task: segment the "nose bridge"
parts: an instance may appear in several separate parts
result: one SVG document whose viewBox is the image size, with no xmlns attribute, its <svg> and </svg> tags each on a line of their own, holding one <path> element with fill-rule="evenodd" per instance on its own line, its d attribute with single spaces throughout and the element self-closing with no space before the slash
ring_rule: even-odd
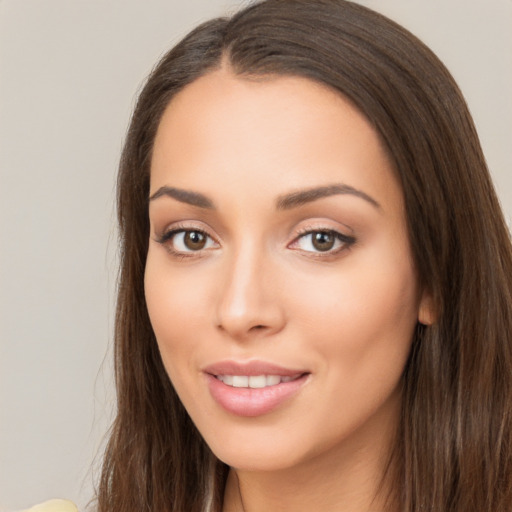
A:
<svg viewBox="0 0 512 512">
<path fill-rule="evenodd" d="M 220 286 L 217 326 L 234 337 L 241 338 L 257 332 L 274 332 L 282 327 L 283 317 L 279 301 L 272 289 L 271 283 L 276 276 L 273 264 L 267 252 L 255 240 L 245 240 L 227 257 Z"/>
</svg>

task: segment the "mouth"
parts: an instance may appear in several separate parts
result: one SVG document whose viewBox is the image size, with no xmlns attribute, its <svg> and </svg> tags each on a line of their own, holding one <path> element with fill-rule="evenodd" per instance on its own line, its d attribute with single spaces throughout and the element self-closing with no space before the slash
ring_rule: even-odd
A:
<svg viewBox="0 0 512 512">
<path fill-rule="evenodd" d="M 278 384 L 290 382 L 299 378 L 305 374 L 299 374 L 295 376 L 269 375 L 257 375 L 253 376 L 243 375 L 232 375 L 226 374 L 224 375 L 214 375 L 214 377 L 222 382 L 226 385 L 236 388 L 243 388 L 260 389 L 280 385 Z"/>
<path fill-rule="evenodd" d="M 215 364 L 203 369 L 211 396 L 217 404 L 227 412 L 236 416 L 253 417 L 267 414 L 283 406 L 291 401 L 293 397 L 297 396 L 308 381 L 311 373 L 307 371 L 291 369 L 263 362 L 254 361 L 243 363 L 228 361 Z"/>
</svg>

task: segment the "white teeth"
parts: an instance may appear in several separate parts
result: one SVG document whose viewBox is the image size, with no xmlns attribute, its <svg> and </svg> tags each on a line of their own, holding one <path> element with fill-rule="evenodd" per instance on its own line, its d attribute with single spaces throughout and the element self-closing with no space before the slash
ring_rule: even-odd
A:
<svg viewBox="0 0 512 512">
<path fill-rule="evenodd" d="M 287 376 L 271 375 L 245 376 L 237 375 L 217 375 L 217 379 L 229 386 L 240 388 L 248 388 L 259 389 L 280 384 L 281 382 L 285 383 L 294 380 L 296 377 Z"/>
<path fill-rule="evenodd" d="M 250 376 L 249 379 L 249 387 L 252 388 L 262 388 L 266 387 L 266 377 L 263 375 L 259 376 Z"/>
<path fill-rule="evenodd" d="M 248 387 L 249 383 L 249 377 L 247 376 L 233 376 L 233 387 L 237 387 L 239 388 L 244 387 Z"/>
<path fill-rule="evenodd" d="M 268 375 L 266 378 L 266 384 L 269 386 L 276 385 L 280 383 L 281 381 L 281 377 L 277 375 Z"/>
</svg>

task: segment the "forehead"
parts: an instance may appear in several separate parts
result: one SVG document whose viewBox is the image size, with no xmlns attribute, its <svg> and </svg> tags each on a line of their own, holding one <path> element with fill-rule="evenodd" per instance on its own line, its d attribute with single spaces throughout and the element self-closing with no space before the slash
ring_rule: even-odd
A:
<svg viewBox="0 0 512 512">
<path fill-rule="evenodd" d="M 390 201 L 401 202 L 401 192 L 391 163 L 377 133 L 369 121 L 341 94 L 324 85 L 302 77 L 289 76 L 248 78 L 235 76 L 229 70 L 220 69 L 199 78 L 177 94 L 166 108 L 155 139 L 151 170 L 151 189 L 166 185 L 190 187 L 192 183 L 197 190 L 220 183 L 253 187 L 253 193 L 260 189 L 264 179 L 266 192 L 275 189 L 276 194 L 283 193 L 294 187 L 309 187 L 349 180 L 349 185 L 375 194 L 388 193 Z"/>
</svg>

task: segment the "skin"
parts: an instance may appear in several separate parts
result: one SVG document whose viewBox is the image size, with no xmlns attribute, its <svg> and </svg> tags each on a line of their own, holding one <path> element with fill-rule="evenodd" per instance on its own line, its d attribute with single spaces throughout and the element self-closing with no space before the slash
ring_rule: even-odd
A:
<svg viewBox="0 0 512 512">
<path fill-rule="evenodd" d="M 241 78 L 224 67 L 194 81 L 172 99 L 158 128 L 152 160 L 149 210 L 151 231 L 144 285 L 148 309 L 166 370 L 185 407 L 213 452 L 232 468 L 226 489 L 223 511 L 290 510 L 357 511 L 381 510 L 383 498 L 379 487 L 398 420 L 401 378 L 417 322 L 430 323 L 429 298 L 419 290 L 409 246 L 401 189 L 386 153 L 370 123 L 342 96 L 322 85 L 299 77 Z M 228 412 L 213 399 L 205 380 L 204 366 L 223 360 L 247 361 L 260 360 L 308 372 L 300 391 L 271 412 L 253 417 L 242 417 Z M 275 203 L 293 192 L 337 184 L 345 187 L 322 198 L 278 208 Z M 310 231 L 338 232 L 351 238 L 337 239 L 331 250 L 317 250 Z M 161 241 L 171 230 L 203 231 L 207 237 L 203 249 L 185 244 L 183 231 Z M 161 187 L 170 187 L 202 194 L 200 204 L 188 204 L 192 196 L 170 197 Z"/>
</svg>

